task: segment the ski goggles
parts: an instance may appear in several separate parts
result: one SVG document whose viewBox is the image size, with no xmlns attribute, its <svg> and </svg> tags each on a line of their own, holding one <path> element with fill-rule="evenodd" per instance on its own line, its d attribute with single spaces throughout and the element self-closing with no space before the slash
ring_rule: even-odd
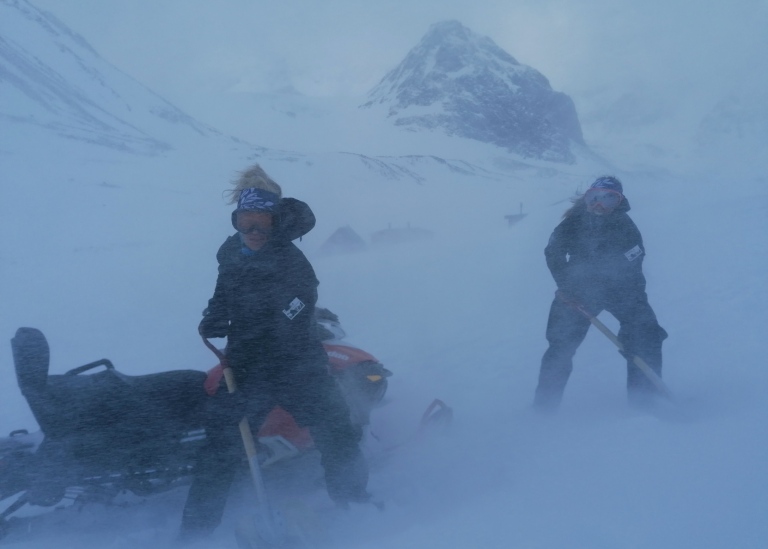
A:
<svg viewBox="0 0 768 549">
<path fill-rule="evenodd" d="M 233 227 L 240 233 L 245 235 L 254 234 L 258 234 L 267 237 L 271 235 L 273 230 L 272 226 L 263 224 L 256 221 L 251 221 L 249 224 L 238 215 L 239 212 L 233 212 L 231 219 Z"/>
<path fill-rule="evenodd" d="M 272 233 L 272 228 L 263 228 L 256 224 L 249 227 L 241 228 L 236 226 L 236 228 L 239 233 L 248 235 L 251 234 L 257 234 L 269 237 Z"/>
<path fill-rule="evenodd" d="M 585 200 L 587 207 L 590 211 L 595 210 L 610 212 L 617 208 L 623 199 L 623 195 L 619 192 L 614 190 L 598 188 L 591 188 L 585 192 Z"/>
</svg>

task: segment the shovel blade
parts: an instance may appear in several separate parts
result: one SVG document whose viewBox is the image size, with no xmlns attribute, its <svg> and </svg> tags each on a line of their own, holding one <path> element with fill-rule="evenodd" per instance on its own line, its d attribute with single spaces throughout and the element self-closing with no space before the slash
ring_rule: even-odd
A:
<svg viewBox="0 0 768 549">
<path fill-rule="evenodd" d="M 293 546 L 288 541 L 284 526 L 278 517 L 269 517 L 260 512 L 259 514 L 242 517 L 238 523 L 235 530 L 235 536 L 239 549 L 286 549 Z"/>
<path fill-rule="evenodd" d="M 310 549 L 327 546 L 331 538 L 327 526 L 314 509 L 300 501 L 296 500 L 289 503 L 277 513 L 271 515 L 272 521 L 270 525 L 266 516 L 262 513 L 242 517 L 236 526 L 235 535 L 239 549 Z"/>
</svg>

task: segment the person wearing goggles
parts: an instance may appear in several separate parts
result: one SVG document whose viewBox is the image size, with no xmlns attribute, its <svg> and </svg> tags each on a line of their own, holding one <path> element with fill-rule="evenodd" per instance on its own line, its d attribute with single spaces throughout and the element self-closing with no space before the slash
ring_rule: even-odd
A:
<svg viewBox="0 0 768 549">
<path fill-rule="evenodd" d="M 590 213 L 597 215 L 607 215 L 614 211 L 622 202 L 624 197 L 621 192 L 606 188 L 590 188 L 585 194 L 584 198 L 587 209 Z"/>
<path fill-rule="evenodd" d="M 630 209 L 620 180 L 612 176 L 604 176 L 596 179 L 585 193 L 577 197 L 553 232 L 545 249 L 546 262 L 557 286 L 556 296 L 551 305 L 546 332 L 548 347 L 542 358 L 533 407 L 542 411 L 552 411 L 560 405 L 573 365 L 573 357 L 588 332 L 590 321 L 578 310 L 579 306 L 595 316 L 605 309 L 620 322 L 619 338 L 625 349 L 627 357 L 638 355 L 660 376 L 662 365 L 662 343 L 668 334 L 659 324 L 646 294 L 646 282 L 642 269 L 645 250 L 640 232 L 627 213 Z M 656 388 L 632 361 L 627 359 L 627 390 L 630 403 L 639 406 L 651 404 Z"/>
<path fill-rule="evenodd" d="M 281 187 L 257 164 L 242 173 L 232 192 L 232 201 L 237 203 L 230 219 L 236 233 L 226 239 L 217 253 L 218 275 L 214 292 L 197 330 L 205 338 L 227 338 L 226 356 L 239 390 L 231 394 L 223 386 L 211 397 L 206 420 L 206 445 L 201 449 L 196 470 L 183 512 L 180 539 L 191 539 L 209 534 L 220 524 L 229 489 L 243 455 L 238 423 L 246 415 L 252 429 L 257 432 L 271 410 L 278 405 L 291 414 L 300 426 L 308 428 L 320 454 L 329 497 L 341 506 L 370 500 L 367 490 L 368 468 L 359 446 L 362 434 L 360 427 L 352 424 L 348 405 L 327 368 L 327 358 L 313 320 L 317 297 L 318 280 L 309 261 L 293 242 L 314 228 L 315 217 L 308 205 L 300 200 L 283 197 Z"/>
</svg>

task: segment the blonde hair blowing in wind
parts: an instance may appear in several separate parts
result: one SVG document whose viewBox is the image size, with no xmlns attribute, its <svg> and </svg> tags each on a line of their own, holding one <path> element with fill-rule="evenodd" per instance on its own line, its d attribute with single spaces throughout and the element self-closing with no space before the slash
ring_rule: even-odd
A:
<svg viewBox="0 0 768 549">
<path fill-rule="evenodd" d="M 229 195 L 229 204 L 237 203 L 240 196 L 241 191 L 248 188 L 255 188 L 265 190 L 276 194 L 282 198 L 282 190 L 279 184 L 274 181 L 263 169 L 259 164 L 255 164 L 240 172 L 238 179 L 234 182 L 235 188 L 224 192 Z"/>
</svg>

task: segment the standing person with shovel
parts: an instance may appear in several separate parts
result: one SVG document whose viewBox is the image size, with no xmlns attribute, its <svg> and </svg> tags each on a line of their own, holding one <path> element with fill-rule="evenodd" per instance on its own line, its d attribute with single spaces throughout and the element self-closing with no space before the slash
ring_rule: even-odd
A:
<svg viewBox="0 0 768 549">
<path fill-rule="evenodd" d="M 647 405 L 661 385 L 662 341 L 667 337 L 648 301 L 642 263 L 645 253 L 641 234 L 627 213 L 630 208 L 620 181 L 613 176 L 603 176 L 595 180 L 587 191 L 576 199 L 552 234 L 545 249 L 546 262 L 558 288 L 550 310 L 546 334 L 549 345 L 542 359 L 533 407 L 542 411 L 551 411 L 558 407 L 573 366 L 572 359 L 587 333 L 591 322 L 600 327 L 594 317 L 605 309 L 616 317 L 621 326 L 616 342 L 627 361 L 627 390 L 630 403 L 641 407 Z"/>
<path fill-rule="evenodd" d="M 293 198 L 282 198 L 281 188 L 257 164 L 242 173 L 232 192 L 232 201 L 238 203 L 232 215 L 232 223 L 237 232 L 226 240 L 217 253 L 219 269 L 215 290 L 199 326 L 199 332 L 205 338 L 227 337 L 226 360 L 236 381 L 237 390 L 230 394 L 224 384 L 211 399 L 206 424 L 207 443 L 201 452 L 182 518 L 181 539 L 210 534 L 220 523 L 230 486 L 244 451 L 237 423 L 246 416 L 255 433 L 273 407 L 279 405 L 292 415 L 299 425 L 308 427 L 321 457 L 328 494 L 340 506 L 371 499 L 367 491 L 368 469 L 360 449 L 361 429 L 352 424 L 349 409 L 338 387 L 327 370 L 327 356 L 317 335 L 313 321 L 318 282 L 309 261 L 292 242 L 313 229 L 315 218 L 307 204 Z"/>
</svg>

